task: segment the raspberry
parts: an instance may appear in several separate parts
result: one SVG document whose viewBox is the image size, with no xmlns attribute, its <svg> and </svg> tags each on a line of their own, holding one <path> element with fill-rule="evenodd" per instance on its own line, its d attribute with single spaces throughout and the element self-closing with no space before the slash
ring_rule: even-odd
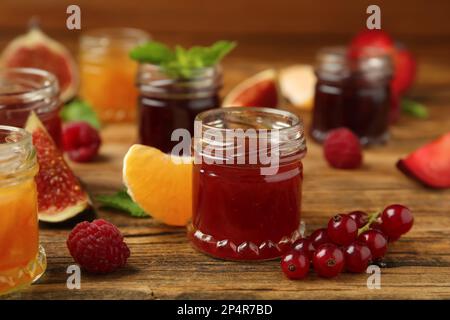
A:
<svg viewBox="0 0 450 320">
<path fill-rule="evenodd" d="M 112 224 L 102 219 L 98 219 L 91 222 L 84 221 L 76 225 L 69 235 L 67 242 L 67 246 L 76 263 L 89 272 L 96 273 L 106 273 L 111 272 L 125 265 L 127 260 L 130 255 L 130 251 L 127 245 L 123 241 L 123 237 L 119 230 Z"/>
<path fill-rule="evenodd" d="M 338 128 L 330 131 L 324 143 L 324 155 L 329 164 L 333 167 L 341 169 L 353 169 L 359 167 L 362 162 L 362 152 L 360 143 L 358 137 L 353 132 L 346 128 Z"/>
<path fill-rule="evenodd" d="M 73 122 L 65 125 L 63 128 L 63 147 L 72 161 L 81 162 L 87 162 L 92 160 L 98 153 L 99 148 L 101 144 L 101 139 L 96 129 L 85 122 Z"/>
</svg>

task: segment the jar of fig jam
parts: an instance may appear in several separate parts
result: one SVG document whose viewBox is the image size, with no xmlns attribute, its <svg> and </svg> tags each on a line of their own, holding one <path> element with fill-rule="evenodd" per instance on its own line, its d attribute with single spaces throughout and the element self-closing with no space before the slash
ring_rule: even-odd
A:
<svg viewBox="0 0 450 320">
<path fill-rule="evenodd" d="M 169 74 L 160 67 L 152 64 L 141 64 L 138 73 L 139 101 L 139 110 L 138 114 L 140 143 L 158 148 L 164 152 L 170 152 L 179 141 L 172 141 L 172 133 L 177 128 L 187 129 L 192 136 L 194 132 L 194 121 L 197 114 L 206 110 L 219 107 L 221 102 L 219 92 L 222 87 L 222 72 L 219 66 L 200 68 L 191 70 L 189 77 L 182 77 Z"/>
<path fill-rule="evenodd" d="M 17 127 L 24 127 L 30 113 L 34 111 L 40 119 L 58 146 L 61 146 L 61 120 L 59 114 L 61 103 L 59 97 L 59 87 L 56 77 L 52 74 L 44 70 L 29 68 L 12 68 L 8 69 L 0 69 L 0 125 L 5 125 Z"/>
<path fill-rule="evenodd" d="M 329 130 L 340 127 L 347 127 L 359 136 L 362 145 L 384 143 L 389 137 L 388 131 L 390 102 L 390 84 L 392 73 L 392 67 L 391 60 L 387 55 L 373 49 L 368 50 L 360 56 L 355 58 L 349 58 L 346 49 L 341 47 L 324 48 L 318 53 L 316 71 L 317 78 L 311 134 L 316 141 L 323 142 Z"/>
<path fill-rule="evenodd" d="M 303 168 L 301 160 L 306 152 L 303 124 L 297 116 L 286 111 L 264 108 L 231 107 L 212 110 L 199 114 L 196 119 L 196 134 L 193 141 L 194 162 L 193 171 L 193 214 L 192 221 L 188 229 L 188 237 L 195 248 L 214 257 L 230 260 L 265 260 L 279 257 L 289 249 L 292 243 L 300 237 L 301 188 L 303 177 Z"/>
</svg>

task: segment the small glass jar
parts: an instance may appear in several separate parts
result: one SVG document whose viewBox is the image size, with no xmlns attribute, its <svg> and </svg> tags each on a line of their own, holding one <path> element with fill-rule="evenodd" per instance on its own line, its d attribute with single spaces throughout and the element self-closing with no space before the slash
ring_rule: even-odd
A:
<svg viewBox="0 0 450 320">
<path fill-rule="evenodd" d="M 197 114 L 210 109 L 219 107 L 221 102 L 219 92 L 222 87 L 222 72 L 219 66 L 195 69 L 191 70 L 190 78 L 173 77 L 158 66 L 147 64 L 140 64 L 138 76 L 138 84 L 140 93 L 139 100 L 139 138 L 141 143 L 147 145 L 155 147 L 164 152 L 170 152 L 178 142 L 171 139 L 173 130 L 180 128 L 187 129 L 192 136 L 194 132 L 194 121 Z"/>
<path fill-rule="evenodd" d="M 34 178 L 38 170 L 35 150 L 32 144 L 31 134 L 22 129 L 6 126 L 0 126 L 0 294 L 12 291 L 31 283 L 36 280 L 44 273 L 46 266 L 45 252 L 39 245 L 38 223 L 37 190 Z"/>
<path fill-rule="evenodd" d="M 125 122 L 134 121 L 136 116 L 136 111 L 137 91 L 135 87 L 135 78 L 138 64 L 129 57 L 129 51 L 136 46 L 149 40 L 150 38 L 149 34 L 142 30 L 127 28 L 114 28 L 110 29 L 96 29 L 83 34 L 80 41 L 80 49 L 79 58 L 81 85 L 80 92 L 80 97 L 88 102 L 95 110 L 103 122 Z"/>
<path fill-rule="evenodd" d="M 59 89 L 56 77 L 52 74 L 44 70 L 29 68 L 0 69 L 0 125 L 7 125 L 17 127 L 24 127 L 29 115 L 32 111 L 36 113 L 57 145 L 61 147 L 62 139 L 61 120 L 59 114 L 61 106 L 61 102 L 59 98 Z"/>
<path fill-rule="evenodd" d="M 390 102 L 390 84 L 392 73 L 392 66 L 390 58 L 375 49 L 368 50 L 358 58 L 350 59 L 345 48 L 341 47 L 324 48 L 318 53 L 316 71 L 317 78 L 311 134 L 316 141 L 323 142 L 329 130 L 340 127 L 347 127 L 359 136 L 362 145 L 384 143 L 389 137 L 388 131 Z"/>
<path fill-rule="evenodd" d="M 211 256 L 228 260 L 265 260 L 277 258 L 291 248 L 291 244 L 301 236 L 300 223 L 300 215 L 302 198 L 301 189 L 303 178 L 303 166 L 301 160 L 306 152 L 306 148 L 302 122 L 297 116 L 286 111 L 266 108 L 231 107 L 212 110 L 199 114 L 196 119 L 197 131 L 193 143 L 194 160 L 193 173 L 193 214 L 192 221 L 188 229 L 188 237 L 195 248 Z M 264 159 L 264 155 L 273 157 L 274 162 Z M 236 138 L 233 134 L 238 134 L 240 138 Z"/>
</svg>

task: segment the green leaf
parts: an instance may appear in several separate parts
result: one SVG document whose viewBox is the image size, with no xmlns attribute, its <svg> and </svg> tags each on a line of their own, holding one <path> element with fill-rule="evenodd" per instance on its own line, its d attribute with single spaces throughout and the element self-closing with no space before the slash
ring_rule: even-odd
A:
<svg viewBox="0 0 450 320">
<path fill-rule="evenodd" d="M 87 122 L 95 128 L 99 129 L 101 125 L 99 120 L 95 112 L 90 105 L 86 102 L 79 100 L 74 100 L 74 101 L 64 106 L 61 111 L 61 116 L 64 122 L 73 121 L 83 121 Z"/>
<path fill-rule="evenodd" d="M 170 60 L 174 59 L 174 53 L 165 45 L 161 43 L 157 42 L 148 42 L 132 49 L 130 53 L 130 57 L 134 60 L 141 62 L 146 62 L 159 65 Z"/>
<path fill-rule="evenodd" d="M 94 198 L 100 202 L 101 206 L 104 207 L 122 211 L 127 213 L 134 217 L 142 218 L 150 216 L 142 209 L 139 205 L 134 202 L 125 190 L 121 190 L 116 193 L 111 195 L 99 195 Z"/>
<path fill-rule="evenodd" d="M 411 115 L 415 117 L 423 119 L 427 119 L 429 115 L 428 111 L 425 105 L 422 104 L 418 102 L 408 99 L 402 99 L 401 103 L 401 107 L 402 111 Z"/>
<path fill-rule="evenodd" d="M 208 47 L 198 46 L 194 46 L 188 49 L 182 47 L 177 45 L 173 51 L 163 44 L 156 42 L 150 42 L 135 48 L 130 52 L 130 57 L 142 63 L 152 63 L 160 66 L 172 77 L 189 78 L 193 77 L 194 71 L 201 68 L 210 67 L 220 62 L 232 49 L 236 47 L 236 43 L 228 41 L 221 40 Z"/>
</svg>

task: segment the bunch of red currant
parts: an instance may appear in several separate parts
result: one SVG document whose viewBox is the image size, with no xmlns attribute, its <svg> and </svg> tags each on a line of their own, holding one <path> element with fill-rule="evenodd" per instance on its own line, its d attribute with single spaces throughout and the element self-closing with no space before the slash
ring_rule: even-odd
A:
<svg viewBox="0 0 450 320">
<path fill-rule="evenodd" d="M 282 270 L 289 279 L 302 279 L 308 274 L 311 262 L 316 273 L 320 276 L 330 278 L 336 276 L 345 269 L 350 272 L 357 273 L 365 272 L 370 262 L 378 262 L 386 254 L 388 242 L 392 242 L 397 240 L 411 229 L 414 220 L 411 211 L 403 205 L 395 204 L 387 206 L 381 213 L 369 215 L 361 211 L 356 211 L 346 214 L 339 214 L 330 219 L 327 228 L 318 229 L 307 238 L 300 239 L 295 242 L 291 251 L 282 257 L 281 264 Z"/>
</svg>

